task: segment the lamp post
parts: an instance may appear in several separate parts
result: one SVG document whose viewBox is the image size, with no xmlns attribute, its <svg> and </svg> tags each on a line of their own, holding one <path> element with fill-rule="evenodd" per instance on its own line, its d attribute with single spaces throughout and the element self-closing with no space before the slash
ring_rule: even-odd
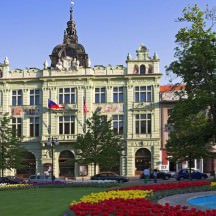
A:
<svg viewBox="0 0 216 216">
<path fill-rule="evenodd" d="M 54 160 L 54 146 L 60 145 L 59 144 L 59 140 L 58 142 L 57 138 L 52 137 L 48 139 L 47 144 L 47 145 L 51 147 L 51 161 L 52 159 L 51 166 L 51 174 L 52 184 L 54 180 L 53 170 Z"/>
</svg>

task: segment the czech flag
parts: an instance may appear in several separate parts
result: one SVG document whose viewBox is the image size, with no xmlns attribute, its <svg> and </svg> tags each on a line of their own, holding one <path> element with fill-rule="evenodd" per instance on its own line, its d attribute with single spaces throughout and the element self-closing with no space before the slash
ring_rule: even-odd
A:
<svg viewBox="0 0 216 216">
<path fill-rule="evenodd" d="M 60 108 L 59 105 L 52 101 L 53 100 L 48 99 L 48 108 L 51 109 L 59 109 Z"/>
</svg>

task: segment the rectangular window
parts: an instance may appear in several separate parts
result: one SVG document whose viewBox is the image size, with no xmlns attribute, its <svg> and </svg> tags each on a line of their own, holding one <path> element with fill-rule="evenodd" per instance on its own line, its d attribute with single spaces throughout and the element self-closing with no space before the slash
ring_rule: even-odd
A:
<svg viewBox="0 0 216 216">
<path fill-rule="evenodd" d="M 16 135 L 19 137 L 23 136 L 22 135 L 22 119 L 20 118 L 12 118 L 12 130 L 15 131 L 16 131 Z"/>
<path fill-rule="evenodd" d="M 23 105 L 23 95 L 22 90 L 13 90 L 12 93 L 12 105 L 15 106 L 19 106 Z"/>
<path fill-rule="evenodd" d="M 60 88 L 59 91 L 59 104 L 75 104 L 76 102 L 76 89 L 74 88 Z"/>
<path fill-rule="evenodd" d="M 30 137 L 38 137 L 39 135 L 39 117 L 31 117 L 30 120 Z"/>
<path fill-rule="evenodd" d="M 135 115 L 136 117 L 136 134 L 151 134 L 152 131 L 151 126 L 151 114 L 137 114 Z"/>
<path fill-rule="evenodd" d="M 123 87 L 114 87 L 113 90 L 113 102 L 118 103 L 124 102 L 123 101 Z"/>
<path fill-rule="evenodd" d="M 113 115 L 113 126 L 114 134 L 123 134 L 123 117 L 125 116 L 121 115 Z"/>
<path fill-rule="evenodd" d="M 75 116 L 60 116 L 59 119 L 59 134 L 75 134 Z"/>
<path fill-rule="evenodd" d="M 152 86 L 139 86 L 135 87 L 135 102 L 151 102 L 152 100 Z"/>
<path fill-rule="evenodd" d="M 106 101 L 106 88 L 95 88 L 95 103 L 105 103 Z"/>
<path fill-rule="evenodd" d="M 30 90 L 30 105 L 40 105 L 40 90 L 36 89 L 34 90 Z"/>
</svg>

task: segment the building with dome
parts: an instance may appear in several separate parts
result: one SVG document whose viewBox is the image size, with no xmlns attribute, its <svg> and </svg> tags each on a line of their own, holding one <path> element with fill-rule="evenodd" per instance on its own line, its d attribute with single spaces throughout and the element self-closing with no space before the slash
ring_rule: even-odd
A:
<svg viewBox="0 0 216 216">
<path fill-rule="evenodd" d="M 73 9 L 71 6 L 70 13 L 70 18 L 67 23 L 67 27 L 64 33 L 63 43 L 55 46 L 50 56 L 51 62 L 51 66 L 45 60 L 43 69 L 33 68 L 19 69 L 11 70 L 8 58 L 0 65 L 0 113 L 4 113 L 9 112 L 13 118 L 12 123 L 13 127 L 17 129 L 19 135 L 23 137 L 23 145 L 26 150 L 23 162 L 29 166 L 22 170 L 5 171 L 6 175 L 16 175 L 25 177 L 37 173 L 49 173 L 53 163 L 53 174 L 57 177 L 66 177 L 77 178 L 83 175 L 90 176 L 94 173 L 91 164 L 84 166 L 74 163 L 66 162 L 76 157 L 73 148 L 73 144 L 76 140 L 76 135 L 84 132 L 82 127 L 85 117 L 89 118 L 94 111 L 101 106 L 101 115 L 105 116 L 113 119 L 113 128 L 116 133 L 122 134 L 125 140 L 125 153 L 121 159 L 120 175 L 131 176 L 139 175 L 145 167 L 155 168 L 159 168 L 161 163 L 160 150 L 160 133 L 159 84 L 161 76 L 159 69 L 159 60 L 156 53 L 150 58 L 148 48 L 142 44 L 137 50 L 135 59 L 129 53 L 126 58 L 126 67 L 121 64 L 115 66 L 107 65 L 109 66 L 97 65 L 91 67 L 89 57 L 85 50 L 84 46 L 79 43 L 76 29 L 76 25 L 73 18 Z M 59 105 L 60 109 L 54 112 L 48 108 L 48 101 L 49 99 Z M 83 111 L 83 96 L 86 100 L 87 112 Z M 53 145 L 53 149 L 48 145 L 50 140 L 59 145 Z M 64 110 L 60 108 L 64 106 Z"/>
</svg>

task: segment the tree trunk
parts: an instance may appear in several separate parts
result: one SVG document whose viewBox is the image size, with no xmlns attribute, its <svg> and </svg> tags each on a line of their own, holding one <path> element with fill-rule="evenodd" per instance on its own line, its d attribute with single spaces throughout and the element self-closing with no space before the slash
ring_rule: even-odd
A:
<svg viewBox="0 0 216 216">
<path fill-rule="evenodd" d="M 94 163 L 94 175 L 96 175 L 96 165 L 97 165 L 95 161 Z"/>
<path fill-rule="evenodd" d="M 193 160 L 189 159 L 189 180 L 192 181 L 191 169 L 192 161 Z"/>
</svg>

